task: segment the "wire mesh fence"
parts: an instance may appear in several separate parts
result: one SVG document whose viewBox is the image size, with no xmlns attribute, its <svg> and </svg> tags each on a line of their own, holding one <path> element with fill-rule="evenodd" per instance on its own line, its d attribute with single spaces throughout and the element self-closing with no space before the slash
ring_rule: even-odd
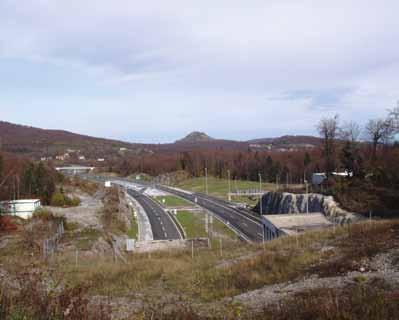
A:
<svg viewBox="0 0 399 320">
<path fill-rule="evenodd" d="M 57 250 L 59 241 L 64 233 L 64 224 L 62 220 L 58 225 L 57 225 L 55 234 L 50 238 L 43 240 L 43 257 L 46 258 L 51 257 Z"/>
</svg>

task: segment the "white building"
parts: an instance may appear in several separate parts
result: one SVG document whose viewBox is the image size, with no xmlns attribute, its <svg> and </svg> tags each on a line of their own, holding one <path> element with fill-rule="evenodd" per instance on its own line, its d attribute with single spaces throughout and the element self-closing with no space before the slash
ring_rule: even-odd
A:
<svg viewBox="0 0 399 320">
<path fill-rule="evenodd" d="M 39 199 L 26 199 L 22 200 L 18 200 L 6 201 L 0 202 L 1 211 L 5 213 L 5 214 L 17 216 L 21 218 L 26 219 L 31 218 L 34 211 L 40 208 L 41 208 L 41 203 Z"/>
<path fill-rule="evenodd" d="M 315 185 L 321 185 L 327 178 L 327 177 L 326 173 L 313 173 L 312 176 L 312 184 Z M 345 172 L 332 172 L 331 174 L 336 177 L 340 177 L 349 178 L 353 177 L 353 172 L 343 171 Z"/>
</svg>

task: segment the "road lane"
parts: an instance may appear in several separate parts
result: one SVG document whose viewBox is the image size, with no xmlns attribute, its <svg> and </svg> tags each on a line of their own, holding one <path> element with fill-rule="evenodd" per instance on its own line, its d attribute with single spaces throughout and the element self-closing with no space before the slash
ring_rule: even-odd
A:
<svg viewBox="0 0 399 320">
<path fill-rule="evenodd" d="M 135 190 L 128 188 L 127 193 L 138 201 L 143 208 L 147 215 L 152 229 L 154 240 L 165 240 L 180 239 L 182 238 L 180 233 L 172 219 L 163 209 L 156 201 Z"/>
<path fill-rule="evenodd" d="M 262 235 L 263 229 L 260 223 L 254 219 L 250 217 L 244 212 L 240 212 L 240 209 L 229 207 L 224 200 L 220 200 L 216 198 L 197 193 L 188 194 L 188 193 L 164 186 L 158 185 L 157 188 L 175 195 L 195 203 L 200 206 L 206 209 L 212 213 L 238 232 L 244 240 L 254 242 L 261 242 L 263 239 Z"/>
</svg>

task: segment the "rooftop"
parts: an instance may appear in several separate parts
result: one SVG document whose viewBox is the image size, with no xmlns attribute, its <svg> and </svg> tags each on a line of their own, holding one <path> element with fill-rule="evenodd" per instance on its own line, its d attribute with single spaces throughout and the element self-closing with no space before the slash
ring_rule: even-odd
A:
<svg viewBox="0 0 399 320">
<path fill-rule="evenodd" d="M 19 200 L 15 200 L 1 201 L 0 203 L 34 203 L 40 201 L 40 199 L 21 199 Z"/>
<path fill-rule="evenodd" d="M 271 223 L 277 228 L 289 235 L 298 233 L 313 229 L 319 229 L 328 227 L 333 224 L 326 218 L 324 214 L 320 213 L 309 213 L 307 214 L 289 214 L 267 215 L 262 216 Z"/>
</svg>

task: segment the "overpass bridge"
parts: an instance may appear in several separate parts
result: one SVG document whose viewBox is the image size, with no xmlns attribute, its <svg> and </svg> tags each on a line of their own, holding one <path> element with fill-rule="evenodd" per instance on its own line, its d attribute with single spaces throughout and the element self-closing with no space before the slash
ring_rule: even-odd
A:
<svg viewBox="0 0 399 320">
<path fill-rule="evenodd" d="M 75 174 L 87 173 L 92 171 L 96 168 L 95 167 L 81 166 L 65 166 L 61 167 L 56 167 L 55 169 L 58 171 L 63 173 L 77 175 Z"/>
</svg>

